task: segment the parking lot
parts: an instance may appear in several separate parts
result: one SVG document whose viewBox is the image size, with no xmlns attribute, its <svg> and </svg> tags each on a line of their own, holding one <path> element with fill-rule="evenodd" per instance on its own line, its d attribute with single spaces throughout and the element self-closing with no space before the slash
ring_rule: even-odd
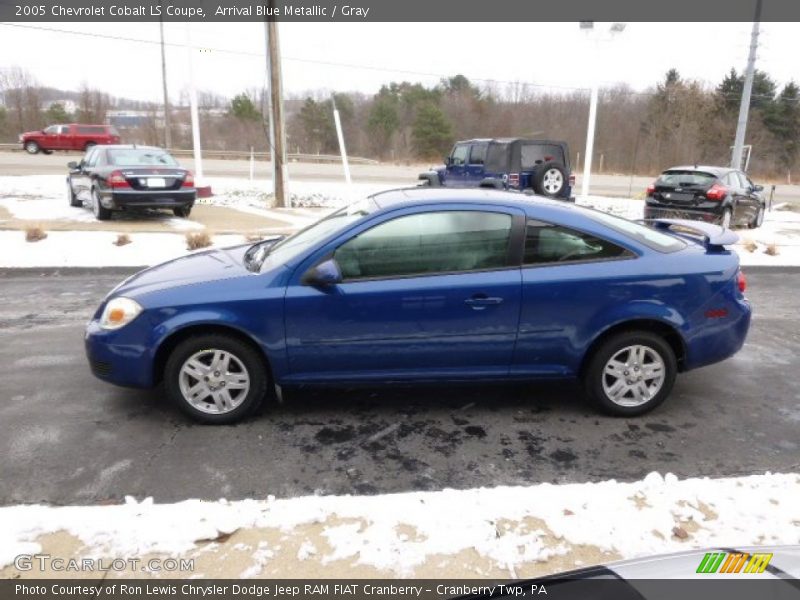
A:
<svg viewBox="0 0 800 600">
<path fill-rule="evenodd" d="M 117 500 L 128 494 L 164 502 L 193 498 L 290 497 L 311 494 L 361 494 L 540 483 L 638 479 L 653 471 L 712 477 L 798 470 L 800 403 L 795 377 L 800 367 L 800 335 L 794 326 L 798 268 L 750 269 L 748 294 L 755 306 L 753 325 L 745 349 L 728 361 L 681 376 L 668 403 L 641 419 L 613 419 L 597 415 L 580 400 L 580 389 L 573 384 L 288 391 L 283 405 L 266 408 L 258 416 L 236 427 L 207 427 L 195 425 L 162 400 L 161 390 L 141 391 L 115 388 L 93 378 L 84 360 L 82 342 L 83 325 L 105 293 L 130 272 L 122 269 L 0 270 L 0 359 L 6 367 L 0 412 L 0 450 L 6 458 L 0 486 L 0 503 L 94 504 Z"/>
</svg>

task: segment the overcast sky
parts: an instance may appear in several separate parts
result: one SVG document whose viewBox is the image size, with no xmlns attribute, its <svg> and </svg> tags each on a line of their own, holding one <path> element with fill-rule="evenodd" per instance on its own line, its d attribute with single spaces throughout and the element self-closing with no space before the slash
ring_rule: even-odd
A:
<svg viewBox="0 0 800 600">
<path fill-rule="evenodd" d="M 751 27 L 750 23 L 629 23 L 623 33 L 594 51 L 576 23 L 519 23 L 501 24 L 464 23 L 281 23 L 280 32 L 286 93 L 299 93 L 311 89 L 374 92 L 385 82 L 404 79 L 433 85 L 440 76 L 462 73 L 472 79 L 524 82 L 554 88 L 587 88 L 593 72 L 606 84 L 623 82 L 640 91 L 660 80 L 667 69 L 675 66 L 683 76 L 715 85 L 732 66 L 741 71 L 745 67 Z M 75 90 L 84 82 L 117 96 L 146 100 L 161 100 L 160 52 L 158 45 L 78 36 L 65 33 L 0 26 L 0 67 L 19 66 L 31 72 L 41 85 Z M 190 26 L 193 44 L 207 48 L 194 54 L 196 87 L 231 96 L 247 88 L 258 88 L 264 85 L 264 26 L 259 23 L 195 23 Z M 757 66 L 782 84 L 791 79 L 800 80 L 800 25 L 796 23 L 763 23 Z M 158 23 L 46 23 L 35 26 L 154 41 L 159 39 Z M 167 52 L 169 93 L 175 99 L 188 82 L 186 48 L 170 47 Z M 186 24 L 166 23 L 165 32 L 167 43 L 187 44 Z M 593 68 L 592 57 L 599 57 L 599 66 Z M 609 24 L 597 24 L 605 30 Z"/>
</svg>

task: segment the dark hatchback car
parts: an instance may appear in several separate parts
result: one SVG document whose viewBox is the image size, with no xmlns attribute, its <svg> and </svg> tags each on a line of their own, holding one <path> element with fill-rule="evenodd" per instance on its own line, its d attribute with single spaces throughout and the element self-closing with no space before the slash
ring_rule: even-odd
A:
<svg viewBox="0 0 800 600">
<path fill-rule="evenodd" d="M 504 138 L 500 139 L 476 139 L 457 142 L 445 160 L 445 165 L 420 174 L 417 179 L 432 187 L 488 187 L 518 191 L 531 190 L 535 193 L 547 197 L 566 200 L 573 199 L 571 195 L 575 176 L 571 173 L 569 149 L 566 142 L 536 139 Z"/>
<path fill-rule="evenodd" d="M 765 213 L 765 201 L 761 194 L 763 186 L 754 184 L 743 172 L 729 168 L 697 165 L 673 167 L 663 172 L 654 183 L 647 188 L 646 197 L 645 218 L 684 218 L 717 223 L 724 227 L 745 226 L 752 228 L 761 227 Z"/>
<path fill-rule="evenodd" d="M 150 208 L 170 208 L 178 217 L 188 217 L 196 199 L 196 192 L 193 174 L 182 166 L 168 153 L 162 149 L 155 147 L 128 145 L 108 145 L 91 147 L 81 161 L 67 163 L 70 171 L 67 177 L 67 196 L 71 206 L 89 205 L 98 220 L 108 220 L 114 211 Z"/>
</svg>

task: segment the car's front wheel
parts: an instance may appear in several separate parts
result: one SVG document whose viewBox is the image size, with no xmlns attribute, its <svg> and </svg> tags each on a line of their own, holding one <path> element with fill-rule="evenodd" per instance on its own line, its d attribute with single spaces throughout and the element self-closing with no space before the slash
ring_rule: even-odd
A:
<svg viewBox="0 0 800 600">
<path fill-rule="evenodd" d="M 192 207 L 188 206 L 184 207 L 177 207 L 173 208 L 173 213 L 176 217 L 185 218 L 189 217 Z"/>
<path fill-rule="evenodd" d="M 36 154 L 40 151 L 40 147 L 38 143 L 34 141 L 29 141 L 25 143 L 25 150 L 30 154 Z"/>
<path fill-rule="evenodd" d="M 677 372 L 677 363 L 675 354 L 669 344 L 659 335 L 645 331 L 629 331 L 613 335 L 603 342 L 591 358 L 583 378 L 584 387 L 589 398 L 603 411 L 614 416 L 630 417 L 648 413 L 664 401 L 672 389 Z"/>
<path fill-rule="evenodd" d="M 70 206 L 75 207 L 82 207 L 82 202 L 77 198 L 75 194 L 70 180 L 68 178 L 67 183 L 67 195 Z"/>
<path fill-rule="evenodd" d="M 222 334 L 209 334 L 190 337 L 179 344 L 168 358 L 164 373 L 164 382 L 167 393 L 180 409 L 196 420 L 208 424 L 228 424 L 241 420 L 261 403 L 266 393 L 267 377 L 263 359 L 253 347 L 235 337 Z"/>
<path fill-rule="evenodd" d="M 760 227 L 763 223 L 765 215 L 765 208 L 761 205 L 753 219 L 748 225 L 750 229 L 755 229 Z"/>
</svg>

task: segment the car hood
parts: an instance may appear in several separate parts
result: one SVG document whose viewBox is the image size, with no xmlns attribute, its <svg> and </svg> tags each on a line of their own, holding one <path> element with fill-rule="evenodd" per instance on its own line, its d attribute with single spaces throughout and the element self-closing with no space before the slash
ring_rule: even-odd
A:
<svg viewBox="0 0 800 600">
<path fill-rule="evenodd" d="M 144 270 L 137 273 L 124 281 L 109 293 L 108 297 L 117 296 L 126 296 L 134 299 L 149 293 L 182 286 L 253 275 L 243 264 L 243 257 L 250 244 L 226 248 L 204 251 L 172 260 Z"/>
</svg>

